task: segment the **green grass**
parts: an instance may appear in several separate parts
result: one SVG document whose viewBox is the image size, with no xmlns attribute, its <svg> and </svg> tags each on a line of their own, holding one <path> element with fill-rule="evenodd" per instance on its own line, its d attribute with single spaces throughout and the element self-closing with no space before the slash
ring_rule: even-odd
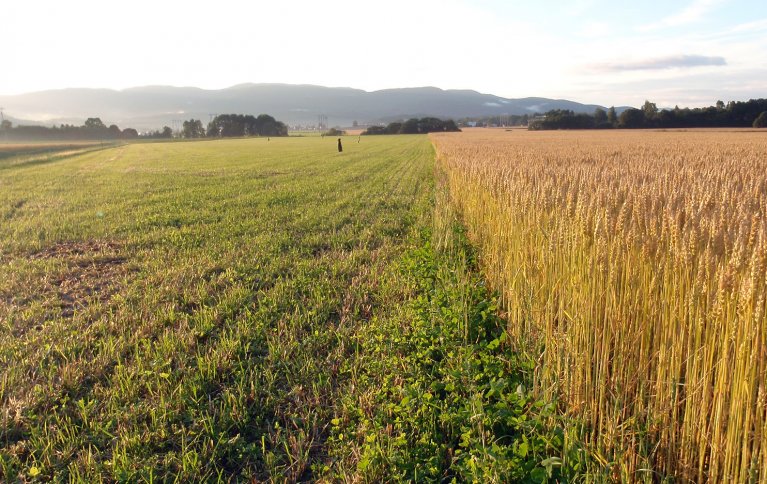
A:
<svg viewBox="0 0 767 484">
<path fill-rule="evenodd" d="M 557 472 L 557 462 L 544 460 L 562 447 L 561 436 L 540 426 L 543 406 L 525 392 L 525 360 L 501 361 L 502 336 L 492 300 L 475 271 L 459 230 L 434 228 L 434 151 L 426 136 L 369 137 L 337 154 L 335 138 L 272 138 L 189 143 L 133 144 L 35 163 L 10 164 L 0 171 L 0 480 L 158 481 L 240 480 L 457 479 L 521 477 L 539 480 Z"/>
<path fill-rule="evenodd" d="M 55 161 L 73 155 L 114 146 L 118 143 L 113 141 L 104 142 L 96 141 L 47 142 L 18 142 L 5 143 L 0 140 L 0 170 L 21 165 L 38 164 Z"/>
</svg>

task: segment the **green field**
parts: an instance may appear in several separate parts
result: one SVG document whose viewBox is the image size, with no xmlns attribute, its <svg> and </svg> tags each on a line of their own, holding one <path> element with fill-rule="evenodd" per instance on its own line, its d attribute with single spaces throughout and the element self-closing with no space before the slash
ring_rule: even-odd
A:
<svg viewBox="0 0 767 484">
<path fill-rule="evenodd" d="M 131 144 L 35 163 L 6 163 L 0 174 L 0 480 L 325 480 L 478 479 L 545 478 L 560 471 L 549 455 L 560 455 L 563 435 L 540 424 L 549 408 L 529 397 L 527 369 L 533 364 L 507 351 L 493 299 L 476 273 L 474 257 L 435 179 L 434 151 L 426 136 L 370 137 L 336 152 L 335 140 L 316 137 L 176 143 Z"/>
<path fill-rule="evenodd" d="M 67 157 L 116 145 L 114 141 L 107 142 L 91 141 L 73 141 L 69 142 L 23 142 L 19 143 L 13 142 L 8 143 L 0 142 L 0 170 L 25 165 L 47 163 Z"/>
</svg>

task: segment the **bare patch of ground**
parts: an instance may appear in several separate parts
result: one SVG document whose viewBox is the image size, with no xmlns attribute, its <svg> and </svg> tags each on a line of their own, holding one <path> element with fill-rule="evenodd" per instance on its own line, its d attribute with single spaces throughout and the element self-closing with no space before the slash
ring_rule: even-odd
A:
<svg viewBox="0 0 767 484">
<path fill-rule="evenodd" d="M 68 270 L 52 279 L 49 289 L 55 291 L 58 297 L 62 317 L 71 318 L 77 310 L 82 310 L 96 302 L 105 302 L 118 291 L 121 280 L 127 272 L 125 257 L 119 255 L 119 244 L 111 241 L 92 240 L 81 242 L 68 242 L 60 243 L 36 253 L 31 257 L 40 259 L 51 258 L 66 259 Z"/>
<path fill-rule="evenodd" d="M 26 256 L 27 261 L 56 261 L 55 266 L 48 266 L 17 281 L 0 294 L 0 305 L 5 306 L 0 313 L 16 314 L 20 319 L 13 329 L 14 336 L 24 335 L 31 328 L 41 329 L 45 321 L 60 318 L 73 318 L 76 312 L 86 310 L 94 304 L 106 302 L 119 291 L 130 269 L 126 258 L 121 253 L 121 245 L 113 241 L 97 240 L 61 242 Z M 34 306 L 38 308 L 30 313 L 28 309 Z M 28 315 L 20 318 L 21 313 Z"/>
<path fill-rule="evenodd" d="M 100 240 L 89 240 L 87 241 L 75 241 L 61 242 L 33 253 L 28 257 L 31 259 L 47 259 L 67 257 L 72 258 L 88 254 L 95 255 L 104 254 L 110 252 L 117 252 L 121 246 L 117 242 Z"/>
</svg>

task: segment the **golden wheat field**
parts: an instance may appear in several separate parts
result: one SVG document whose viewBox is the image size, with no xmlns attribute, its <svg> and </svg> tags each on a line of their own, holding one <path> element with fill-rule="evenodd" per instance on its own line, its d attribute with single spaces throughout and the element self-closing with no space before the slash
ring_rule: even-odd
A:
<svg viewBox="0 0 767 484">
<path fill-rule="evenodd" d="M 453 199 L 479 252 L 481 265 L 508 313 L 508 331 L 515 350 L 534 351 L 537 358 L 536 383 L 538 391 L 556 399 L 597 462 L 611 469 L 613 479 L 653 481 L 668 476 L 699 482 L 767 482 L 767 313 L 765 309 L 767 241 L 767 133 L 748 131 L 682 131 L 516 132 L 474 130 L 464 133 L 431 135 Z"/>
</svg>

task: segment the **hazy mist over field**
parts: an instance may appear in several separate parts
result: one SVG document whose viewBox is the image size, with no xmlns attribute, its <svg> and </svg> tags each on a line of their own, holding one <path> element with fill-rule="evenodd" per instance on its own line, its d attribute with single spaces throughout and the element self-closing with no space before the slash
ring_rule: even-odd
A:
<svg viewBox="0 0 767 484">
<path fill-rule="evenodd" d="M 445 89 L 471 89 L 507 98 L 539 96 L 603 105 L 639 105 L 648 98 L 662 106 L 705 106 L 715 102 L 763 97 L 767 91 L 767 3 L 757 0 L 689 0 L 681 2 L 650 1 L 628 7 L 604 0 L 581 0 L 573 2 L 503 2 L 496 0 L 470 2 L 465 0 L 373 3 L 343 0 L 331 4 L 298 0 L 287 4 L 223 0 L 207 7 L 178 1 L 158 2 L 140 0 L 126 4 L 80 0 L 65 3 L 48 0 L 39 2 L 6 2 L 2 8 L 3 33 L 9 44 L 3 53 L 0 95 L 73 87 L 121 89 L 149 85 L 193 86 L 205 89 L 220 89 L 247 82 L 270 82 L 352 87 L 370 91 L 389 88 L 434 86 Z"/>
</svg>

